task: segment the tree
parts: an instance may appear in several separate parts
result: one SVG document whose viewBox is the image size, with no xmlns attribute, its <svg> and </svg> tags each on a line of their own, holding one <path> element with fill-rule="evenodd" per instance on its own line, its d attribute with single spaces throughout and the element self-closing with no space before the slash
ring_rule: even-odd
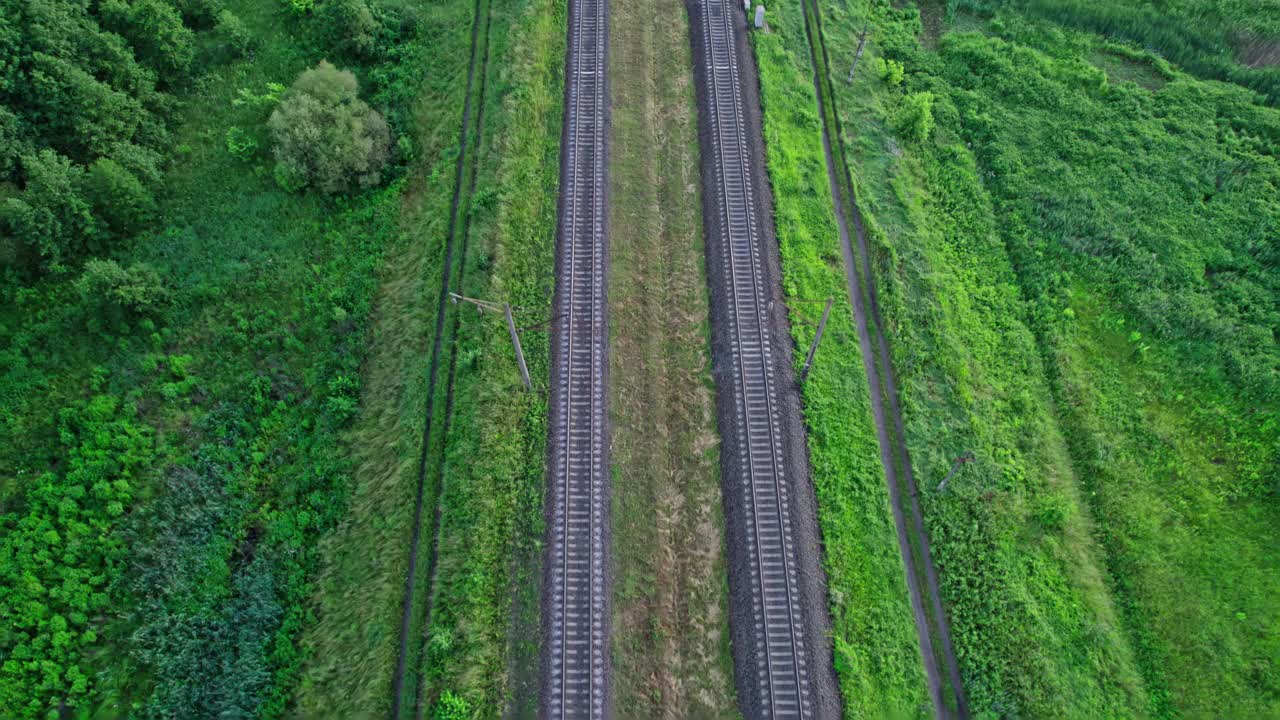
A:
<svg viewBox="0 0 1280 720">
<path fill-rule="evenodd" d="M 330 45 L 336 51 L 364 58 L 372 56 L 377 48 L 377 35 L 380 25 L 365 0 L 327 0 L 320 8 L 318 14 L 323 23 Z"/>
<path fill-rule="evenodd" d="M 268 122 L 273 138 L 277 177 L 286 188 L 312 186 L 327 194 L 341 193 L 375 186 L 381 182 L 381 174 L 390 157 L 390 132 L 383 117 L 358 98 L 358 83 L 350 71 L 340 71 L 327 61 L 322 61 L 316 68 L 303 72 L 284 96 Z"/>
<path fill-rule="evenodd" d="M 247 28 L 241 19 L 231 11 L 225 9 L 218 13 L 215 33 L 236 55 L 243 56 L 247 54 L 252 45 L 252 38 Z"/>
<path fill-rule="evenodd" d="M 91 203 L 94 213 L 105 225 L 115 239 L 124 239 L 130 237 L 148 224 L 155 215 L 156 209 L 154 198 L 139 179 L 118 163 L 110 158 L 99 158 L 90 167 L 84 179 L 84 197 Z"/>
<path fill-rule="evenodd" d="M 26 180 L 23 191 L 15 197 L 7 198 L 0 208 L 0 234 L 8 235 L 25 247 L 20 249 L 37 258 L 48 268 L 57 269 L 82 254 L 98 235 L 98 224 L 92 213 L 90 204 L 81 196 L 84 170 L 56 152 L 47 149 L 22 158 L 21 163 Z"/>
<path fill-rule="evenodd" d="M 162 0 L 103 0 L 99 10 L 105 26 L 128 39 L 144 62 L 162 75 L 176 73 L 181 75 L 186 73 L 194 57 L 194 35 L 191 30 L 184 26 L 180 15 L 174 6 Z"/>
</svg>

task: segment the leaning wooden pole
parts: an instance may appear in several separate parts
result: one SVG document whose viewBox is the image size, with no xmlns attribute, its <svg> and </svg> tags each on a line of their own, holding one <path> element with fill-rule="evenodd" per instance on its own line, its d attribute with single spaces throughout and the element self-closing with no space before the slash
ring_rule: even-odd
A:
<svg viewBox="0 0 1280 720">
<path fill-rule="evenodd" d="M 847 82 L 852 83 L 854 72 L 864 49 L 865 41 L 869 31 L 869 20 L 860 35 L 859 42 L 851 68 L 848 75 Z"/>
<path fill-rule="evenodd" d="M 509 303 L 504 303 L 504 311 L 507 324 L 513 345 L 520 373 L 525 387 L 527 391 L 532 392 L 532 387 L 531 382 L 522 348 L 514 321 L 511 307 Z"/>
<path fill-rule="evenodd" d="M 826 303 L 818 328 L 815 338 L 810 348 L 804 365 L 801 373 L 800 382 L 803 385 L 811 368 L 817 349 L 823 334 L 833 303 L 834 298 L 829 298 Z"/>
</svg>

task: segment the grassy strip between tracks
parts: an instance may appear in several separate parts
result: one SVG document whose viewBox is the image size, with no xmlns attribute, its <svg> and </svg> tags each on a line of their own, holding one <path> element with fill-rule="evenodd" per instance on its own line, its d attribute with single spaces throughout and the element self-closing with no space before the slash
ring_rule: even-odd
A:
<svg viewBox="0 0 1280 720">
<path fill-rule="evenodd" d="M 812 476 L 818 499 L 833 624 L 835 663 L 847 717 L 917 716 L 928 714 L 928 700 L 878 445 L 866 379 L 849 300 L 830 188 L 827 180 L 820 125 L 799 2 L 770 8 L 771 32 L 752 35 L 759 66 L 768 170 L 775 203 L 775 222 L 781 250 L 783 280 L 796 346 L 796 364 L 803 361 L 827 297 L 836 299 L 824 339 L 803 392 Z"/>
<path fill-rule="evenodd" d="M 710 375 L 709 312 L 702 230 L 699 163 L 688 22 L 682 0 L 645 0 L 611 3 L 610 280 L 610 394 L 614 572 L 613 673 L 617 716 L 640 718 L 728 718 L 736 715 L 728 625 L 728 593 L 714 396 Z"/>
<path fill-rule="evenodd" d="M 492 32 L 483 139 L 462 288 L 462 294 L 514 305 L 535 393 L 524 393 L 502 316 L 464 309 L 458 334 L 453 419 L 446 443 L 440 502 L 439 548 L 431 618 L 424 640 L 420 707 L 431 717 L 500 717 L 510 707 L 518 717 L 535 711 L 539 637 L 538 599 L 545 455 L 549 341 L 559 169 L 566 7 L 563 0 L 519 0 L 506 10 L 518 32 Z"/>
<path fill-rule="evenodd" d="M 957 14 L 954 24 L 984 32 L 949 32 L 941 2 L 902 8 L 880 1 L 823 4 L 826 44 L 841 73 L 833 86 L 861 206 L 876 244 L 880 298 L 900 380 L 906 428 L 974 715 L 1121 717 L 1228 714 L 1241 717 L 1273 715 L 1280 697 L 1272 667 L 1277 639 L 1258 618 L 1275 617 L 1277 577 L 1264 549 L 1275 544 L 1274 484 L 1278 427 L 1275 414 L 1275 255 L 1258 242 L 1260 227 L 1275 227 L 1277 113 L 1241 89 L 1189 78 L 1152 53 L 1003 11 L 991 22 Z M 868 15 L 874 33 L 853 84 L 843 80 Z M 936 484 L 965 451 L 974 456 L 940 493 Z"/>
</svg>

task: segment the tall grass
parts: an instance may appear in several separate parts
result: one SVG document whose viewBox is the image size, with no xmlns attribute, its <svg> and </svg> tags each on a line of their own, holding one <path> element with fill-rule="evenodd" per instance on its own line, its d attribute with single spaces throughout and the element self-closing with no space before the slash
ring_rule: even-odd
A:
<svg viewBox="0 0 1280 720">
<path fill-rule="evenodd" d="M 783 282 L 799 365 L 811 344 L 825 298 L 836 298 L 824 339 L 803 391 L 812 480 L 816 491 L 832 617 L 835 662 L 846 717 L 923 717 L 930 713 L 919 649 L 908 600 L 903 563 L 898 548 L 870 405 L 869 392 L 850 307 L 829 183 L 826 173 L 811 65 L 803 29 L 802 9 L 798 1 L 791 5 L 772 5 L 769 13 L 773 33 L 753 35 L 760 76 L 768 173 L 775 204 L 774 220 L 781 253 Z"/>
</svg>

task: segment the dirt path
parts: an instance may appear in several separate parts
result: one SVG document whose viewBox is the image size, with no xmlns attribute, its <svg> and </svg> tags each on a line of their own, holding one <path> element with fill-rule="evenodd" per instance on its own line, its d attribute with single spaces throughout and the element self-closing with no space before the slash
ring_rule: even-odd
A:
<svg viewBox="0 0 1280 720">
<path fill-rule="evenodd" d="M 871 390 L 870 398 L 900 549 L 904 560 L 909 593 L 930 694 L 937 717 L 967 717 L 967 709 L 946 615 L 941 603 L 936 570 L 933 565 L 910 460 L 903 440 L 904 432 L 896 382 L 878 308 L 865 230 L 861 215 L 850 194 L 852 182 L 842 148 L 833 153 L 832 134 L 839 138 L 839 125 L 828 113 L 829 84 L 828 61 L 822 40 L 819 11 L 815 0 L 805 0 L 806 10 L 805 26 L 809 39 L 817 100 L 823 128 L 822 139 L 827 173 L 834 204 L 847 280 L 862 357 Z M 852 212 L 862 271 L 866 273 L 865 287 L 852 246 L 846 208 Z M 900 466 L 910 500 L 912 522 L 908 526 L 898 472 Z M 871 316 L 875 337 L 874 349 L 867 316 Z M 890 402 L 886 413 L 885 395 Z"/>
<path fill-rule="evenodd" d="M 736 715 L 728 631 L 728 603 L 714 399 L 710 386 L 709 313 L 703 257 L 696 122 L 687 24 L 680 0 L 638 0 L 613 4 L 610 44 L 612 83 L 610 286 L 611 348 L 610 388 L 611 454 L 613 461 L 614 613 L 613 644 L 616 714 L 624 718 L 724 718 Z"/>
<path fill-rule="evenodd" d="M 440 488 L 436 487 L 432 495 L 436 500 L 432 515 L 425 604 L 421 618 L 414 617 L 424 501 L 431 444 L 436 390 L 447 315 L 450 307 L 449 298 L 457 239 L 462 236 L 463 249 L 468 231 L 468 213 L 464 211 L 475 188 L 475 162 L 478 146 L 473 137 L 482 124 L 480 120 L 472 121 L 472 105 L 478 65 L 480 74 L 479 108 L 483 109 L 483 88 L 488 56 L 488 32 L 490 17 L 488 0 L 476 0 L 471 32 L 471 56 L 468 67 L 466 91 L 459 135 L 458 154 L 437 306 L 434 339 L 429 363 L 426 416 L 424 424 L 413 525 L 403 599 L 396 669 L 392 681 L 392 702 L 390 716 L 394 720 L 401 717 L 405 699 L 405 677 L 411 649 L 412 628 L 417 618 L 419 627 L 428 627 L 430 612 L 430 588 L 434 578 L 438 548 L 439 504 Z M 456 312 L 449 349 L 450 355 L 443 425 L 438 457 L 442 463 L 451 409 L 456 349 L 451 341 L 457 330 Z M 421 699 L 415 691 L 412 705 L 415 717 L 422 713 Z M 438 484 L 441 477 L 438 466 L 434 476 Z"/>
</svg>

